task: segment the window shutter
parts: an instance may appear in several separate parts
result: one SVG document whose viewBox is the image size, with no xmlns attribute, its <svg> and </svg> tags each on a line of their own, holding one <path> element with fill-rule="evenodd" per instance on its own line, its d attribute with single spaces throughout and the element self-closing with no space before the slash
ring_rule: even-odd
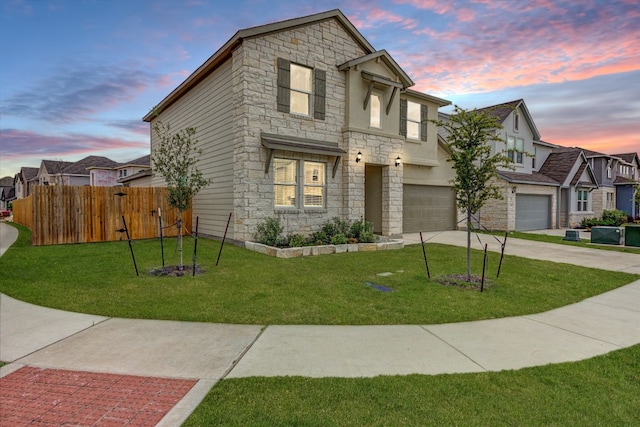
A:
<svg viewBox="0 0 640 427">
<path fill-rule="evenodd" d="M 405 99 L 401 99 L 400 102 L 400 135 L 402 135 L 406 137 L 407 133 L 407 100 Z"/>
<path fill-rule="evenodd" d="M 421 117 L 421 126 L 420 137 L 421 141 L 427 141 L 428 127 L 428 109 L 427 105 L 422 104 L 420 113 Z"/>
<path fill-rule="evenodd" d="M 277 93 L 277 110 L 288 114 L 290 110 L 290 61 L 278 57 Z"/>
<path fill-rule="evenodd" d="M 325 113 L 326 91 L 326 71 L 316 69 L 314 72 L 314 119 L 325 120 Z"/>
</svg>

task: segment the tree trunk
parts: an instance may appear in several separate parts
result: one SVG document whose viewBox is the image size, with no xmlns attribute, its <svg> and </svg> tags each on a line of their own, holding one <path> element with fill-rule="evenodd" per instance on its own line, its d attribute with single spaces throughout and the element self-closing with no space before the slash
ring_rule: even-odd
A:
<svg viewBox="0 0 640 427">
<path fill-rule="evenodd" d="M 467 212 L 467 281 L 471 283 L 471 211 L 468 207 Z"/>
<path fill-rule="evenodd" d="M 179 263 L 179 269 L 181 272 L 184 268 L 183 263 L 183 249 L 182 228 L 182 222 L 183 224 L 182 216 L 182 212 L 180 209 L 179 214 L 179 216 L 177 222 L 178 234 L 177 238 L 178 238 Z"/>
</svg>

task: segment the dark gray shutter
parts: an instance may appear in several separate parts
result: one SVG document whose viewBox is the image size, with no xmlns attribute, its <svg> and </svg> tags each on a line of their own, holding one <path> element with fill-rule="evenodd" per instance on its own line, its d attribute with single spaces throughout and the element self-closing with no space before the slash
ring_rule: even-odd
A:
<svg viewBox="0 0 640 427">
<path fill-rule="evenodd" d="M 420 113 L 421 117 L 421 128 L 420 137 L 421 141 L 427 141 L 428 127 L 428 108 L 425 104 L 421 104 L 421 109 Z"/>
<path fill-rule="evenodd" d="M 290 61 L 278 57 L 277 93 L 277 110 L 281 112 L 288 113 L 290 112 Z"/>
<path fill-rule="evenodd" d="M 314 69 L 314 119 L 325 120 L 326 87 L 326 71 L 322 70 Z"/>
<path fill-rule="evenodd" d="M 402 135 L 406 137 L 407 133 L 407 100 L 405 99 L 401 99 L 400 102 L 400 135 Z"/>
</svg>

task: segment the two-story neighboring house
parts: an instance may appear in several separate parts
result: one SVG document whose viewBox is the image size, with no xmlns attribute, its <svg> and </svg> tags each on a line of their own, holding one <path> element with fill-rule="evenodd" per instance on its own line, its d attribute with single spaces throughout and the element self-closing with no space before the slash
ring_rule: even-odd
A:
<svg viewBox="0 0 640 427">
<path fill-rule="evenodd" d="M 81 186 L 87 186 L 91 184 L 91 170 L 95 168 L 102 169 L 114 168 L 120 164 L 108 158 L 101 156 L 88 156 L 76 162 L 70 162 L 54 160 L 42 160 L 37 177 L 37 181 L 39 185 L 58 185 Z"/>
<path fill-rule="evenodd" d="M 625 212 L 630 216 L 635 218 L 640 217 L 640 207 L 636 200 L 636 195 L 639 190 L 640 182 L 640 160 L 637 153 L 614 154 L 613 156 L 619 159 L 616 170 L 616 175 L 614 183 L 616 190 L 616 208 Z"/>
<path fill-rule="evenodd" d="M 598 186 L 586 158 L 581 149 L 565 148 L 541 140 L 541 136 L 524 101 L 518 100 L 479 109 L 496 117 L 502 128 L 496 131 L 503 142 L 492 142 L 492 154 L 502 152 L 510 159 L 513 169 L 499 168 L 497 184 L 501 189 L 502 199 L 490 199 L 479 212 L 479 227 L 491 230 L 530 230 L 569 227 L 578 225 L 583 217 L 592 216 L 591 191 Z"/>
<path fill-rule="evenodd" d="M 133 176 L 150 169 L 150 155 L 146 155 L 121 164 L 114 162 L 104 162 L 100 165 L 91 166 L 87 168 L 90 174 L 90 186 L 121 186 Z"/>
<path fill-rule="evenodd" d="M 39 169 L 32 167 L 21 167 L 20 171 L 16 174 L 14 178 L 15 194 L 16 199 L 21 199 L 26 197 L 30 195 L 32 190 L 32 186 L 37 185 L 37 177 Z"/>
<path fill-rule="evenodd" d="M 195 126 L 202 153 L 199 157 L 199 169 L 213 182 L 194 199 L 193 215 L 199 217 L 200 230 L 205 234 L 222 236 L 230 212 L 234 218 L 231 239 L 252 240 L 258 223 L 269 217 L 279 217 L 287 233 L 310 233 L 319 229 L 322 223 L 334 217 L 351 220 L 366 219 L 373 222 L 375 232 L 391 237 L 412 229 L 455 227 L 456 214 L 449 182 L 454 176 L 434 125 L 424 119 L 437 119 L 439 107 L 447 105 L 448 101 L 407 89 L 414 83 L 386 50 L 377 51 L 338 9 L 239 31 L 191 75 L 143 118 L 151 124 L 151 155 L 160 143 L 152 128 L 157 121 L 170 124 L 173 130 Z M 152 185 L 162 185 L 162 177 L 154 176 Z M 443 211 L 449 219 L 442 224 Z"/>
<path fill-rule="evenodd" d="M 617 175 L 618 164 L 620 160 L 618 157 L 589 150 L 583 150 L 589 161 L 598 183 L 599 188 L 592 192 L 593 215 L 597 217 L 601 216 L 604 210 L 609 210 L 616 209 L 616 190 L 615 183 Z"/>
</svg>

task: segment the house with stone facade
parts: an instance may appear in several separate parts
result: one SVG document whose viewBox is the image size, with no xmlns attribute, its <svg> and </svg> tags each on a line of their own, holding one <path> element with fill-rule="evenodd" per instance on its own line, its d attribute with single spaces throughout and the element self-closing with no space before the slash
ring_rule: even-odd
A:
<svg viewBox="0 0 640 427">
<path fill-rule="evenodd" d="M 151 154 L 160 142 L 152 127 L 159 121 L 177 129 L 195 127 L 200 150 L 198 167 L 213 183 L 195 196 L 192 213 L 199 218 L 200 233 L 222 237 L 230 212 L 234 216 L 228 236 L 237 241 L 253 240 L 257 223 L 271 217 L 279 218 L 287 233 L 308 234 L 318 230 L 322 223 L 334 217 L 350 220 L 367 219 L 373 223 L 375 232 L 385 236 L 395 236 L 408 231 L 454 229 L 457 222 L 455 203 L 450 181 L 456 176 L 446 160 L 448 155 L 431 120 L 438 119 L 438 109 L 450 102 L 409 88 L 415 84 L 387 51 L 375 49 L 338 9 L 327 12 L 240 30 L 142 119 L 151 124 Z M 151 185 L 163 185 L 162 178 L 154 175 Z"/>
<path fill-rule="evenodd" d="M 502 129 L 495 130 L 502 141 L 491 142 L 492 155 L 503 151 L 512 162 L 513 169 L 503 168 L 498 169 L 498 178 L 495 183 L 501 190 L 502 199 L 490 199 L 480 211 L 477 220 L 480 228 L 492 230 L 529 230 L 571 227 L 578 226 L 582 218 L 594 216 L 592 211 L 591 192 L 598 187 L 593 171 L 582 150 L 562 147 L 543 141 L 524 100 L 521 99 L 479 109 L 496 117 Z"/>
</svg>

